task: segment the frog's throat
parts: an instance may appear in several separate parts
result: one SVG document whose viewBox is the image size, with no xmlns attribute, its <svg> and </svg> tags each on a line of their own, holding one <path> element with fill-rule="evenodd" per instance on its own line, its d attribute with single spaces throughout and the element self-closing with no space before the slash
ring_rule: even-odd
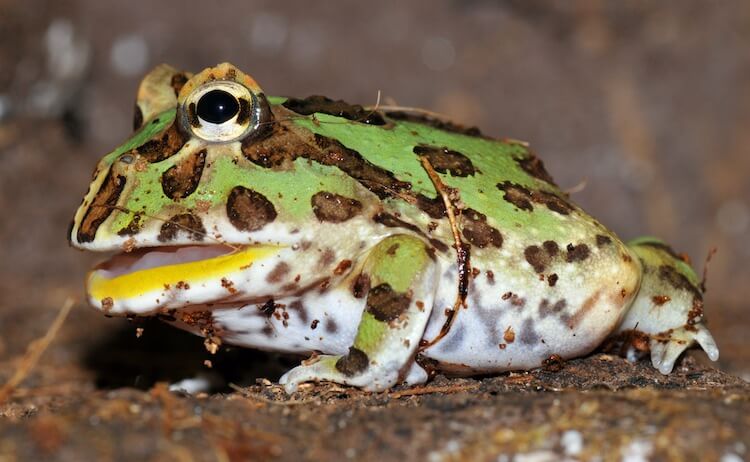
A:
<svg viewBox="0 0 750 462">
<path fill-rule="evenodd" d="M 127 299 L 139 297 L 171 286 L 196 284 L 205 281 L 219 279 L 247 269 L 255 262 L 276 254 L 282 247 L 269 245 L 246 246 L 238 250 L 224 249 L 213 250 L 215 256 L 191 261 L 147 267 L 143 269 L 127 270 L 137 266 L 133 263 L 127 268 L 114 271 L 105 268 L 118 256 L 91 271 L 87 277 L 87 291 L 90 297 L 96 300 L 102 300 L 106 298 Z M 159 251 L 158 247 L 153 251 Z"/>
</svg>

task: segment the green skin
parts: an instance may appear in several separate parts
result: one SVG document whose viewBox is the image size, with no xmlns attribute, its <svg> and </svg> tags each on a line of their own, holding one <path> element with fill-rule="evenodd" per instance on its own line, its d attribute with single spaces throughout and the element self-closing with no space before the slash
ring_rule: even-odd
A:
<svg viewBox="0 0 750 462">
<path fill-rule="evenodd" d="M 290 391 L 306 380 L 330 380 L 376 390 L 385 389 L 402 380 L 421 382 L 427 377 L 414 362 L 415 354 L 431 359 L 443 370 L 465 373 L 536 367 L 553 352 L 567 358 L 587 353 L 611 333 L 636 331 L 648 337 L 655 366 L 668 373 L 680 352 L 698 340 L 714 359 L 719 353 L 702 323 L 702 300 L 695 271 L 660 242 L 646 237 L 626 246 L 609 230 L 568 201 L 524 143 L 472 136 L 439 124 L 400 117 L 329 101 L 306 113 L 285 98 L 265 97 L 253 81 L 231 65 L 223 64 L 192 77 L 162 65 L 146 77 L 139 92 L 138 109 L 142 122 L 133 137 L 101 160 L 90 189 L 76 215 L 70 235 L 72 245 L 89 250 L 105 250 L 217 244 L 280 246 L 276 255 L 224 275 L 237 282 L 231 302 L 272 299 L 323 303 L 324 295 L 301 294 L 300 288 L 316 284 L 321 274 L 328 274 L 331 290 L 353 313 L 358 327 L 347 352 L 323 356 L 316 362 L 293 369 L 282 380 Z M 91 298 L 91 304 L 112 313 L 145 315 L 172 309 L 189 311 L 225 298 L 214 279 L 177 294 L 172 287 L 155 294 Z M 225 89 L 253 108 L 247 123 L 238 115 L 224 133 L 192 115 L 191 107 L 209 87 Z M 455 351 L 457 330 L 468 331 L 475 342 L 495 320 L 506 341 L 473 363 L 480 345 L 466 343 Z M 235 209 L 231 198 L 240 186 L 263 198 L 263 208 L 254 199 Z M 352 294 L 352 282 L 363 275 L 368 278 L 367 297 Z M 235 342 L 274 350 L 274 344 L 248 338 Z M 274 268 L 297 278 L 293 283 L 273 277 Z M 164 180 L 176 171 L 177 198 Z M 460 306 L 456 321 L 443 314 L 444 308 Z M 181 141 L 164 142 L 165 133 L 182 133 Z M 364 123 L 371 115 L 378 115 L 384 124 Z M 148 159 L 155 152 L 169 152 L 163 160 Z M 418 348 L 420 341 L 439 340 L 429 348 Z M 277 338 L 279 349 L 297 352 Z M 231 332 L 234 326 L 227 320 L 221 330 Z M 205 162 L 195 171 L 199 152 Z M 455 250 L 460 245 L 468 251 L 463 257 Z M 522 341 L 513 343 L 513 328 Z M 319 259 L 327 251 L 336 257 Z M 463 277 L 474 269 L 473 279 Z"/>
</svg>

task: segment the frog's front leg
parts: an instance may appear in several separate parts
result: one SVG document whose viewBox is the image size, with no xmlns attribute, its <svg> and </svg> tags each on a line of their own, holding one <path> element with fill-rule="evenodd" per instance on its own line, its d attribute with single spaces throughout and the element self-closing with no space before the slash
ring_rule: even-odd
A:
<svg viewBox="0 0 750 462">
<path fill-rule="evenodd" d="M 282 376 L 280 382 L 289 394 L 294 392 L 300 383 L 311 381 L 329 381 L 361 387 L 370 391 L 380 391 L 392 386 L 409 371 L 414 362 L 414 356 L 430 315 L 437 283 L 437 265 L 427 245 L 420 239 L 407 235 L 395 235 L 385 239 L 374 247 L 367 256 L 362 272 L 370 282 L 363 313 L 354 342 L 348 354 L 339 356 L 327 355 L 319 356 L 315 362 L 298 366 Z"/>
</svg>

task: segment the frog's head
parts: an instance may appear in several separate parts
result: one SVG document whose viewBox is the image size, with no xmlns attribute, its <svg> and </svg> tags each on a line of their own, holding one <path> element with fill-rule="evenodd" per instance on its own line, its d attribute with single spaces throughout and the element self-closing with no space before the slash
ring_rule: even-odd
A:
<svg viewBox="0 0 750 462">
<path fill-rule="evenodd" d="M 95 171 L 89 189 L 75 215 L 69 237 L 72 246 L 86 250 L 123 252 L 92 270 L 88 279 L 89 298 L 94 306 L 115 313 L 141 313 L 187 304 L 215 301 L 220 290 L 226 298 L 226 284 L 221 288 L 222 279 L 295 243 L 288 224 L 277 218 L 281 212 L 273 201 L 277 199 L 257 192 L 243 174 L 247 167 L 241 151 L 242 141 L 265 135 L 274 122 L 267 99 L 254 80 L 230 64 L 224 63 L 191 76 L 164 65 L 157 67 L 144 78 L 138 90 L 135 119 L 135 134 L 123 144 L 102 158 Z M 175 287 L 184 288 L 199 284 L 206 287 L 203 293 L 175 292 Z"/>
<path fill-rule="evenodd" d="M 664 374 L 671 372 L 675 361 L 683 351 L 696 342 L 704 349 L 711 360 L 718 360 L 718 349 L 714 340 L 703 322 L 703 295 L 702 284 L 685 256 L 678 254 L 660 240 L 650 237 L 644 237 L 629 242 L 629 246 L 639 258 L 642 268 L 642 279 L 639 291 L 632 305 L 621 324 L 619 331 L 633 332 L 647 337 L 653 365 Z"/>
</svg>

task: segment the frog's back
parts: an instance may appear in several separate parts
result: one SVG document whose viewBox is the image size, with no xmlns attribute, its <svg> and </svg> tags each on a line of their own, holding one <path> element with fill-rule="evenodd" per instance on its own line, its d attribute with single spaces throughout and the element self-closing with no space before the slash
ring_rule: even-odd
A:
<svg viewBox="0 0 750 462">
<path fill-rule="evenodd" d="M 377 196 L 379 212 L 373 217 L 378 225 L 401 228 L 393 231 L 420 235 L 436 245 L 443 270 L 431 319 L 423 340 L 438 340 L 421 354 L 438 361 L 443 369 L 465 371 L 535 368 L 550 356 L 572 357 L 591 351 L 613 330 L 637 290 L 641 271 L 627 247 L 612 233 L 568 200 L 524 142 L 485 138 L 477 132 L 424 116 L 397 112 L 378 113 L 364 110 L 347 114 L 355 121 L 325 113 L 335 113 L 329 99 L 307 100 L 286 100 L 274 109 L 277 118 L 289 118 L 297 134 L 323 150 L 334 148 L 336 155 L 322 156 L 347 174 L 353 182 Z M 437 173 L 444 194 L 451 201 L 462 243 L 467 246 L 469 259 L 462 261 L 454 251 L 455 243 L 443 198 L 425 169 L 425 162 Z M 452 321 L 445 311 L 462 298 L 465 306 Z M 459 293 L 461 274 L 471 274 L 464 294 Z M 316 116 L 294 118 L 288 114 L 311 115 Z"/>
</svg>

